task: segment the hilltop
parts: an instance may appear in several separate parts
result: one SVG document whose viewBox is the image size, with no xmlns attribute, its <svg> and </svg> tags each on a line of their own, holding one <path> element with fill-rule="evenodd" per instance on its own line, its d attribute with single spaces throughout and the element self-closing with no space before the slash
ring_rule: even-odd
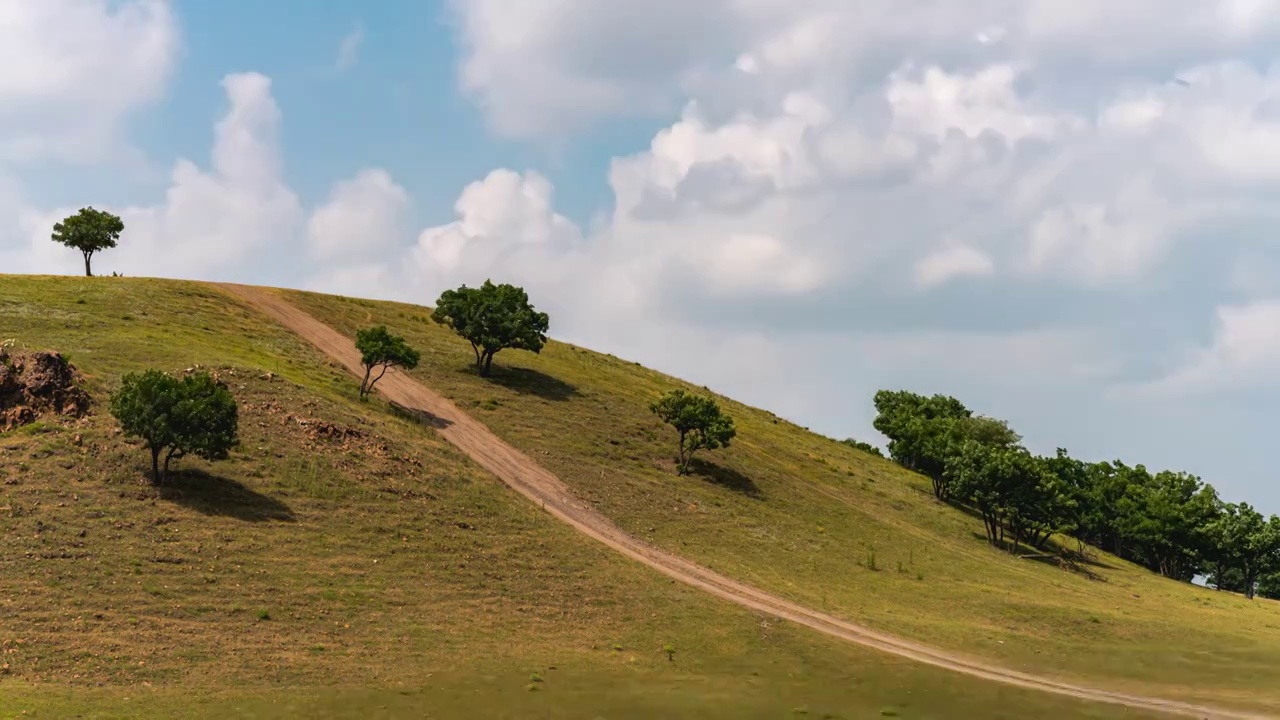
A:
<svg viewBox="0 0 1280 720">
<path fill-rule="evenodd" d="M 903 717 L 1134 717 L 1133 711 L 1002 686 L 860 648 L 706 595 L 609 551 L 512 492 L 442 437 L 442 429 L 379 398 L 358 403 L 355 379 L 315 348 L 236 296 L 213 286 L 172 280 L 0 277 L 0 336 L 64 353 L 81 373 L 94 405 L 82 421 L 46 419 L 0 436 L 0 528 L 7 544 L 0 579 L 17 590 L 4 600 L 5 711 L 42 708 L 46 713 L 140 702 L 138 714 L 233 713 L 234 708 L 356 715 L 369 707 L 494 716 L 781 716 L 801 710 L 819 717 L 857 717 L 889 710 Z M 422 351 L 422 363 L 406 376 L 438 392 L 565 483 L 578 503 L 652 546 L 815 610 L 999 667 L 1112 690 L 1269 712 L 1280 712 L 1280 605 L 1166 580 L 1103 552 L 1077 570 L 1003 554 L 982 543 L 982 521 L 933 500 L 928 479 L 761 411 L 720 398 L 740 428 L 732 448 L 706 456 L 688 477 L 671 472 L 672 437 L 647 410 L 653 398 L 684 383 L 621 360 L 553 341 L 541 354 L 505 352 L 483 380 L 470 371 L 471 349 L 416 306 L 281 290 L 276 296 L 348 338 L 367 324 L 383 323 Z M 142 479 L 142 456 L 119 437 L 101 404 L 122 373 L 151 366 L 179 372 L 199 364 L 227 378 L 242 407 L 242 446 L 228 464 L 185 461 L 175 487 L 152 489 Z"/>
</svg>

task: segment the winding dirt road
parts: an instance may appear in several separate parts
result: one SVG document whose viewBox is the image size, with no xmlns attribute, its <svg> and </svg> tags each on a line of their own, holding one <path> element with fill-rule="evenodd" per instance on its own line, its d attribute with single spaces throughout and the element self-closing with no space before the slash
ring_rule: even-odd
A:
<svg viewBox="0 0 1280 720">
<path fill-rule="evenodd" d="M 594 509 L 578 500 L 563 482 L 446 399 L 402 373 L 391 371 L 380 382 L 377 389 L 390 401 L 420 415 L 446 439 L 500 479 L 552 515 L 599 542 L 674 579 L 731 602 L 815 629 L 831 636 L 941 668 L 1000 683 L 1082 699 L 1183 716 L 1232 720 L 1266 720 L 1266 716 L 1080 686 L 999 667 L 879 632 L 799 605 L 739 582 L 646 543 L 621 530 Z M 219 288 L 263 312 L 309 342 L 360 378 L 364 371 L 353 341 L 285 300 L 270 288 L 218 283 Z"/>
</svg>

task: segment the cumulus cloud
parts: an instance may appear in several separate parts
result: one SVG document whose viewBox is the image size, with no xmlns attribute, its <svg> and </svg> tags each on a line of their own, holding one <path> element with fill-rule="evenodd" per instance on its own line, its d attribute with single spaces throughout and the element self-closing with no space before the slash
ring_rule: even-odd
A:
<svg viewBox="0 0 1280 720">
<path fill-rule="evenodd" d="M 459 78 L 462 88 L 477 98 L 498 131 L 521 137 L 568 132 L 608 116 L 666 114 L 687 96 L 716 88 L 743 96 L 782 92 L 797 86 L 822 86 L 835 91 L 868 79 L 881 78 L 912 57 L 935 57 L 944 68 L 969 70 L 1013 60 L 1045 68 L 1045 83 L 1075 85 L 1081 68 L 1093 70 L 1106 88 L 1137 76 L 1152 77 L 1184 67 L 1252 53 L 1261 55 L 1280 35 L 1280 13 L 1274 0 L 1140 0 L 1119 5 L 1104 0 L 1064 3 L 1054 0 L 976 0 L 962 5 L 934 0 L 907 3 L 879 0 L 851 4 L 842 0 L 718 0 L 693 4 L 665 0 L 624 8 L 603 0 L 452 0 L 464 53 Z"/>
<path fill-rule="evenodd" d="M 699 356 L 735 338 L 759 338 L 779 366 L 826 354 L 857 355 L 864 382 L 842 366 L 815 370 L 822 389 L 795 389 L 793 376 L 747 389 L 817 416 L 866 417 L 866 398 L 851 398 L 841 414 L 823 410 L 835 387 L 855 386 L 868 397 L 877 385 L 908 381 L 982 393 L 999 410 L 1100 450 L 1108 438 L 1076 431 L 1080 419 L 1053 421 L 1037 411 L 1051 396 L 1068 412 L 1105 404 L 1112 418 L 1134 418 L 1156 395 L 1131 408 L 1122 388 L 1169 376 L 1160 393 L 1207 378 L 1280 363 L 1251 332 L 1280 286 L 1264 270 L 1280 266 L 1280 252 L 1268 239 L 1280 213 L 1280 65 L 1268 64 L 1280 31 L 1280 3 L 1273 0 L 1141 0 L 1131 3 L 982 0 L 970 3 L 814 0 L 721 0 L 696 5 L 702 17 L 683 23 L 681 4 L 641 4 L 604 18 L 615 4 L 586 0 L 454 0 L 464 55 L 458 80 L 501 135 L 552 140 L 621 116 L 668 119 L 646 148 L 614 159 L 608 176 L 615 200 L 605 221 L 585 233 L 577 276 L 607 276 L 619 307 L 643 309 L 644 322 L 697 338 L 660 354 L 635 346 L 636 357 L 697 376 Z M 575 275 L 548 289 L 552 297 L 582 295 Z M 745 377 L 749 357 L 716 369 Z M 1185 356 L 1208 332 L 1219 339 Z"/>
<path fill-rule="evenodd" d="M 1280 299 L 1269 298 L 1242 305 L 1224 305 L 1217 308 L 1214 333 L 1210 343 L 1189 353 L 1185 360 L 1167 375 L 1143 386 L 1143 390 L 1163 393 L 1190 394 L 1264 386 L 1270 388 L 1276 388 L 1275 374 L 1280 365 Z"/>
<path fill-rule="evenodd" d="M 458 219 L 448 224 L 424 230 L 419 236 L 413 255 L 422 272 L 439 277 L 455 278 L 490 271 L 504 271 L 527 277 L 532 269 L 526 270 L 527 264 L 568 254 L 580 241 L 579 228 L 552 208 L 552 185 L 537 172 L 519 173 L 506 169 L 493 171 L 486 177 L 467 186 L 455 204 Z"/>
<path fill-rule="evenodd" d="M 409 200 L 407 192 L 393 180 L 389 173 L 382 169 L 366 169 L 359 172 L 354 178 L 336 183 L 327 202 L 314 210 L 309 219 L 307 227 L 310 253 L 316 259 L 324 262 L 345 259 L 358 255 L 378 256 L 395 246 L 403 237 Z"/>
<path fill-rule="evenodd" d="M 988 276 L 994 272 L 994 263 L 987 255 L 971 247 L 964 245 L 953 245 L 939 250 L 918 261 L 915 267 L 915 275 L 917 283 L 926 288 L 942 284 L 950 280 L 967 276 Z"/>
<path fill-rule="evenodd" d="M 92 160 L 113 149 L 121 125 L 130 114 L 160 98 L 173 71 L 180 43 L 177 24 L 168 0 L 42 0 L 38 2 L 6 2 L 0 17 L 0 124 L 0 162 L 32 162 L 49 158 L 74 162 Z"/>
<path fill-rule="evenodd" d="M 228 75 L 221 83 L 229 102 L 225 115 L 215 124 L 211 166 L 207 171 L 186 158 L 175 163 L 163 204 L 101 208 L 119 213 L 126 226 L 127 239 L 99 261 L 100 269 L 127 268 L 128 274 L 226 280 L 228 270 L 243 277 L 249 272 L 246 261 L 254 261 L 258 272 L 270 271 L 284 248 L 292 249 L 302 215 L 298 198 L 282 181 L 279 142 L 280 111 L 272 95 L 270 78 L 254 73 Z M 72 251 L 48 243 L 47 228 L 76 209 L 64 206 L 45 213 L 30 241 L 36 269 L 50 271 L 69 266 Z"/>
</svg>

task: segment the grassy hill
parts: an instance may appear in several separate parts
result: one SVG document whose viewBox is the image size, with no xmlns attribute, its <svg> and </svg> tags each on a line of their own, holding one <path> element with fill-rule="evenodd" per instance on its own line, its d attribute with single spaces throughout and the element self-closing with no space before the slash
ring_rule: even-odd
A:
<svg viewBox="0 0 1280 720">
<path fill-rule="evenodd" d="M 48 421 L 0 435 L 0 587 L 0 683 L 0 715 L 51 717 L 310 716 L 675 717 L 1138 717 L 1131 711 L 1003 687 L 853 647 L 702 595 L 607 551 L 529 505 L 425 428 L 379 401 L 356 402 L 356 381 L 299 340 L 211 286 L 173 281 L 0 276 L 0 338 L 64 352 L 85 375 L 97 412 L 74 427 Z M 646 411 L 649 400 L 679 382 L 614 358 L 553 342 L 541 355 L 501 353 L 491 379 L 470 372 L 471 349 L 412 306 L 288 292 L 284 296 L 344 333 L 383 322 L 424 351 L 415 374 L 544 464 L 624 529 L 728 574 L 837 615 L 1014 667 L 1113 688 L 1270 711 L 1280 711 L 1280 606 L 1169 582 L 1104 554 L 1084 574 L 1005 555 L 984 546 L 979 521 L 932 501 L 925 479 L 768 415 L 730 402 L 740 437 L 685 478 L 671 473 L 672 438 Z M 145 452 L 122 441 L 103 405 L 122 372 L 150 367 L 178 370 L 197 364 L 217 368 L 241 402 L 242 445 L 228 463 L 185 461 L 172 487 L 153 489 L 144 482 Z"/>
</svg>

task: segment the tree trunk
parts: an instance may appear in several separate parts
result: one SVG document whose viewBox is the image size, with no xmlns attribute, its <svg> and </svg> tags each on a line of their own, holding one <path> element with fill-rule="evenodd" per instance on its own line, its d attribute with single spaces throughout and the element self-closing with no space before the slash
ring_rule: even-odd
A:
<svg viewBox="0 0 1280 720">
<path fill-rule="evenodd" d="M 481 369 L 480 374 L 482 377 L 486 377 L 490 376 L 492 363 L 495 352 L 486 350 L 483 356 L 483 366 Z"/>
<path fill-rule="evenodd" d="M 83 253 L 85 268 L 85 272 L 87 278 L 92 276 L 90 263 L 91 253 Z"/>
<path fill-rule="evenodd" d="M 678 468 L 677 466 L 678 475 L 684 475 L 687 471 L 686 440 L 686 433 L 682 431 L 680 435 L 678 453 Z"/>
<path fill-rule="evenodd" d="M 360 386 L 360 399 L 364 399 L 368 392 L 368 384 L 372 369 L 372 366 L 366 366 L 366 372 Z"/>
<path fill-rule="evenodd" d="M 998 520 L 993 514 L 988 511 L 982 511 L 984 526 L 988 539 L 990 545 L 994 546 L 998 545 L 997 536 L 998 538 Z"/>
<path fill-rule="evenodd" d="M 481 374 L 483 374 L 483 360 L 478 346 L 474 343 L 472 343 L 473 352 L 475 355 L 475 363 L 477 370 Z"/>
<path fill-rule="evenodd" d="M 367 396 L 371 394 L 376 384 L 386 373 L 390 366 L 389 364 L 382 364 L 379 375 L 371 378 L 372 369 L 377 365 L 368 366 L 367 370 L 361 385 L 360 398 L 363 401 Z"/>
<path fill-rule="evenodd" d="M 152 447 L 151 449 L 152 461 L 152 477 L 153 483 L 157 485 L 161 484 L 161 479 L 159 467 L 159 460 L 160 448 Z"/>
<path fill-rule="evenodd" d="M 931 479 L 935 496 L 938 500 L 946 502 L 948 493 L 947 490 L 947 486 L 944 479 L 940 476 L 931 476 Z"/>
</svg>

